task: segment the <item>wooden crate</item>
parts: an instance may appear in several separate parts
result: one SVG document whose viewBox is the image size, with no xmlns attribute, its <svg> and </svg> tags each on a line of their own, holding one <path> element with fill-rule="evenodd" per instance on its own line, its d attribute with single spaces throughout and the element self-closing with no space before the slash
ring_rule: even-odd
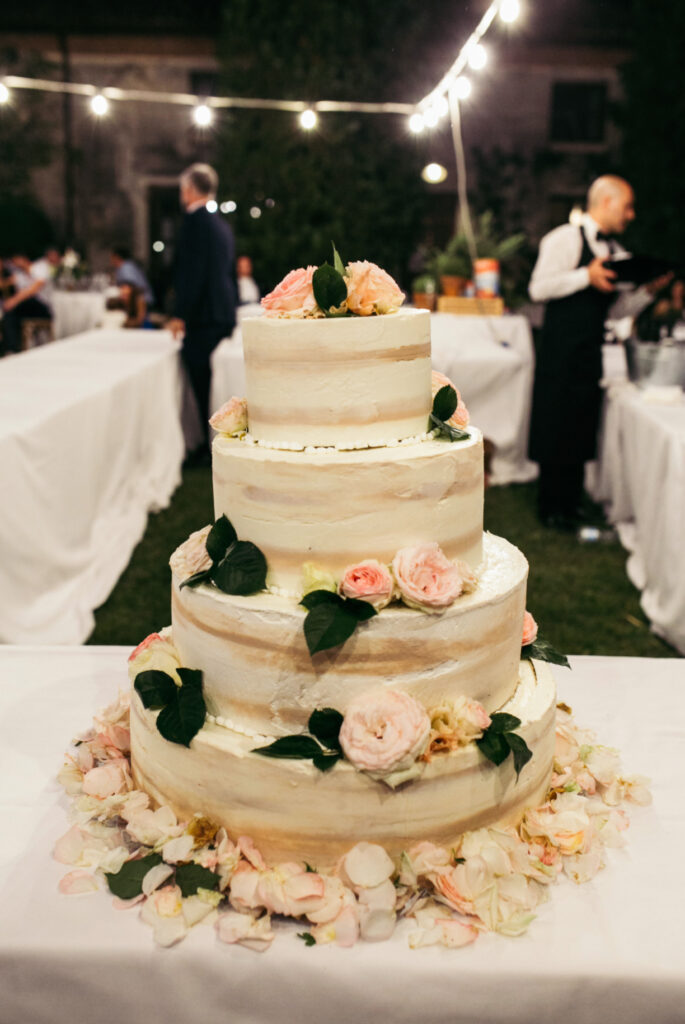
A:
<svg viewBox="0 0 685 1024">
<path fill-rule="evenodd" d="M 504 306 L 502 297 L 487 298 L 439 296 L 437 303 L 437 312 L 446 312 L 465 315 L 475 315 L 498 316 L 503 314 Z"/>
</svg>

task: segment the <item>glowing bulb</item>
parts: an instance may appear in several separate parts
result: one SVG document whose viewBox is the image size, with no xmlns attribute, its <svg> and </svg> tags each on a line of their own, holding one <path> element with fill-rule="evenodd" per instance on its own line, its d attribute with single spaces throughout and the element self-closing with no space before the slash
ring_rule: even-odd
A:
<svg viewBox="0 0 685 1024">
<path fill-rule="evenodd" d="M 208 212 L 213 213 L 217 212 L 218 206 L 217 202 L 212 199 L 206 202 L 206 208 Z"/>
<path fill-rule="evenodd" d="M 237 207 L 236 203 L 231 200 L 220 203 L 220 209 L 222 213 L 227 214 L 235 211 Z"/>
<path fill-rule="evenodd" d="M 504 22 L 509 23 L 514 22 L 519 17 L 520 11 L 520 6 L 518 0 L 502 0 L 499 12 L 501 18 Z"/>
<path fill-rule="evenodd" d="M 7 87 L 4 83 L 0 82 L 0 104 L 4 104 L 8 102 L 10 98 L 10 93 Z"/>
<path fill-rule="evenodd" d="M 210 107 L 206 104 L 198 104 L 193 111 L 193 119 L 196 125 L 203 127 L 207 127 L 212 124 L 214 116 Z"/>
<path fill-rule="evenodd" d="M 436 126 L 440 117 L 437 110 L 435 107 L 429 107 L 424 111 L 423 118 L 427 127 L 432 128 Z"/>
<path fill-rule="evenodd" d="M 410 131 L 416 134 L 422 133 L 426 125 L 425 124 L 424 117 L 418 112 L 411 115 L 408 122 Z"/>
<path fill-rule="evenodd" d="M 457 98 L 461 100 L 468 98 L 471 92 L 471 84 L 468 78 L 464 76 L 459 76 L 454 83 Z"/>
<path fill-rule="evenodd" d="M 275 204 L 275 200 L 272 198 L 267 198 L 265 201 L 265 205 L 270 209 L 274 208 Z"/>
<path fill-rule="evenodd" d="M 91 110 L 97 117 L 101 117 L 107 114 L 109 109 L 109 103 L 106 97 L 101 94 L 95 94 L 90 101 Z"/>
<path fill-rule="evenodd" d="M 448 113 L 449 109 L 449 105 L 446 96 L 442 96 L 437 100 L 436 108 L 440 117 L 444 116 Z"/>
<path fill-rule="evenodd" d="M 157 240 L 152 244 L 152 248 L 154 252 L 160 253 L 164 251 L 165 247 L 165 243 L 161 240 Z"/>
<path fill-rule="evenodd" d="M 252 219 L 257 219 L 261 216 L 262 212 L 260 206 L 254 206 L 250 208 L 250 215 Z"/>
<path fill-rule="evenodd" d="M 476 44 L 469 50 L 468 62 L 471 68 L 475 70 L 479 70 L 483 68 L 487 62 L 487 53 L 484 47 L 480 44 Z"/>
<path fill-rule="evenodd" d="M 299 116 L 299 122 L 301 127 L 306 130 L 310 130 L 314 128 L 318 121 L 318 117 L 315 111 L 311 109 L 305 109 Z"/>
<path fill-rule="evenodd" d="M 430 163 L 424 167 L 421 173 L 421 177 L 426 181 L 432 184 L 440 183 L 446 179 L 447 175 L 447 171 L 445 167 L 437 163 Z"/>
</svg>

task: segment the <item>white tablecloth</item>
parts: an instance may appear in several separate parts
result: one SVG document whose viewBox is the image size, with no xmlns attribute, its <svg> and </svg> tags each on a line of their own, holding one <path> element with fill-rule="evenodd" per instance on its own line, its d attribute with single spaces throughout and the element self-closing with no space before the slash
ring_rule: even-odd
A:
<svg viewBox="0 0 685 1024">
<path fill-rule="evenodd" d="M 106 892 L 73 898 L 57 894 L 57 883 L 67 869 L 51 860 L 52 844 L 67 830 L 66 801 L 55 778 L 67 740 L 90 725 L 91 712 L 111 700 L 126 678 L 126 648 L 41 649 L 0 649 L 0 902 L 3 926 L 0 930 L 0 1019 L 8 1024 L 73 1024 L 78 1021 L 106 1024 L 159 1020 L 172 1024 L 230 1020 L 232 1024 L 350 1024 L 447 1024 L 507 1024 L 562 1021 L 584 1024 L 671 1024 L 682 1020 L 685 1003 L 685 875 L 681 866 L 685 837 L 685 815 L 679 766 L 685 756 L 685 662 L 674 660 L 573 657 L 573 671 L 556 670 L 561 698 L 572 705 L 578 722 L 595 727 L 602 741 L 622 749 L 626 771 L 652 776 L 653 807 L 632 809 L 626 849 L 609 851 L 607 867 L 592 882 L 579 886 L 562 879 L 525 936 L 513 940 L 489 934 L 464 950 L 408 949 L 404 924 L 389 942 L 343 949 L 327 946 L 308 949 L 294 934 L 302 928 L 279 923 L 276 941 L 264 955 L 221 944 L 210 927 L 199 926 L 176 948 L 159 950 L 134 910 L 115 911 Z"/>
<path fill-rule="evenodd" d="M 434 367 L 449 376 L 461 392 L 473 421 L 495 445 L 491 483 L 523 482 L 537 476 L 537 466 L 526 458 L 534 363 L 534 353 L 530 328 L 527 319 L 521 316 L 483 317 L 437 313 L 431 315 L 432 357 Z M 231 338 L 221 342 L 212 356 L 213 374 L 210 407 L 214 410 L 234 395 L 245 396 L 245 378 L 240 325 Z"/>
<path fill-rule="evenodd" d="M 641 604 L 655 631 L 685 655 L 685 529 L 683 522 L 685 511 L 685 397 L 678 405 L 661 405 L 646 400 L 645 393 L 630 385 L 611 388 L 607 396 L 598 469 L 593 491 L 594 498 L 606 503 L 609 517 L 618 527 L 622 543 L 631 552 L 627 565 L 628 576 L 642 592 Z"/>
<path fill-rule="evenodd" d="M 100 330 L 36 349 L 0 361 L 0 478 L 3 482 L 0 514 L 0 641 L 32 643 L 81 643 L 93 629 L 93 610 L 106 599 L 145 530 L 148 511 L 166 506 L 179 481 L 184 445 L 180 421 L 180 382 L 178 344 L 163 332 Z"/>
<path fill-rule="evenodd" d="M 60 339 L 86 332 L 100 326 L 105 310 L 105 296 L 103 292 L 74 292 L 56 289 L 52 294 L 53 317 L 53 327 L 55 338 Z"/>
</svg>

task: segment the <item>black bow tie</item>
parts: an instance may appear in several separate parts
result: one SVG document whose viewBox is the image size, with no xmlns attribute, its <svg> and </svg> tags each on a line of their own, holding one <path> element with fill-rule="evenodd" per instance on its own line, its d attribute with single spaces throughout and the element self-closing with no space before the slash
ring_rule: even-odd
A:
<svg viewBox="0 0 685 1024">
<path fill-rule="evenodd" d="M 609 235 L 600 231 L 598 231 L 596 235 L 596 240 L 600 241 L 604 241 L 610 244 L 615 241 L 614 236 Z"/>
</svg>

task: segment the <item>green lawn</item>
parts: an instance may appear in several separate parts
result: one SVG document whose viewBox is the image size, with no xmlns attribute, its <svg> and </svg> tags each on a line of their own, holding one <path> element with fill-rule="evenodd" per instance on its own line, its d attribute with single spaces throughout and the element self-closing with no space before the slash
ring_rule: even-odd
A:
<svg viewBox="0 0 685 1024">
<path fill-rule="evenodd" d="M 626 554 L 618 543 L 580 544 L 574 536 L 543 529 L 535 518 L 535 485 L 518 485 L 491 488 L 486 492 L 485 528 L 508 539 L 524 551 L 531 564 L 527 605 L 540 624 L 542 634 L 559 650 L 572 654 L 593 654 L 672 657 L 678 654 L 652 634 L 639 605 L 639 594 L 628 580 L 625 570 Z M 88 643 L 136 645 L 144 636 L 170 623 L 169 555 L 190 533 L 212 520 L 211 472 L 209 468 L 185 468 L 183 480 L 168 509 L 150 517 L 147 532 L 134 553 L 130 563 L 107 602 L 96 611 L 96 627 Z"/>
</svg>

